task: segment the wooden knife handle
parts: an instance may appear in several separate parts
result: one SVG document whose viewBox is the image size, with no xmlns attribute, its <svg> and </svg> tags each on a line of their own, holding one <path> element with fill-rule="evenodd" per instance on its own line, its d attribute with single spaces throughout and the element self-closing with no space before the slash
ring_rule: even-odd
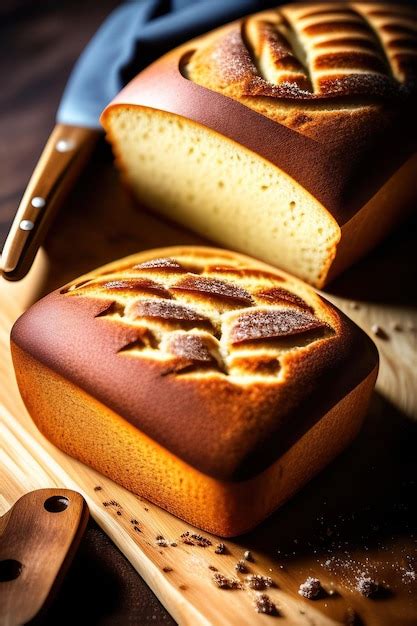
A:
<svg viewBox="0 0 417 626">
<path fill-rule="evenodd" d="M 86 526 L 89 514 L 87 506 L 82 496 L 76 492 L 66 489 L 42 489 L 28 493 L 19 499 L 15 504 L 0 520 L 0 626 L 16 626 L 29 623 L 37 617 L 57 587 L 75 553 Z"/>
<path fill-rule="evenodd" d="M 26 275 L 56 213 L 87 161 L 100 134 L 98 130 L 58 124 L 51 134 L 32 176 L 19 206 L 3 249 L 2 258 L 3 276 L 9 280 L 19 280 Z"/>
</svg>

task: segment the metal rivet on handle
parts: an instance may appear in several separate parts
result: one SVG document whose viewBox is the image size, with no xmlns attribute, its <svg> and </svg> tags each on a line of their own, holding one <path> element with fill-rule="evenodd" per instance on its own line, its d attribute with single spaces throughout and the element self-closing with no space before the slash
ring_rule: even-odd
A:
<svg viewBox="0 0 417 626">
<path fill-rule="evenodd" d="M 31 201 L 31 205 L 36 208 L 42 208 L 44 207 L 46 203 L 45 199 L 39 196 L 35 196 L 37 197 L 33 197 Z"/>
<path fill-rule="evenodd" d="M 57 142 L 57 143 L 55 147 L 57 151 L 62 153 L 70 151 L 75 148 L 75 143 L 73 140 L 69 139 L 62 139 Z"/>
<path fill-rule="evenodd" d="M 34 227 L 34 222 L 33 222 L 29 220 L 22 220 L 19 226 L 21 230 L 28 231 L 32 230 Z"/>
</svg>

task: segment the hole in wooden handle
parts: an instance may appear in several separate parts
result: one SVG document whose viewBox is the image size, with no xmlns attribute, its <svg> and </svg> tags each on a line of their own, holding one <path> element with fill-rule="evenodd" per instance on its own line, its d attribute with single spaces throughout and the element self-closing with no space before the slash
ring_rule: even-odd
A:
<svg viewBox="0 0 417 626">
<path fill-rule="evenodd" d="M 49 512 L 54 513 L 58 513 L 62 512 L 68 508 L 69 502 L 68 498 L 64 496 L 53 496 L 49 498 L 44 502 L 44 508 Z"/>
<path fill-rule="evenodd" d="M 19 577 L 23 568 L 23 564 L 18 561 L 13 559 L 7 559 L 0 561 L 0 582 L 6 582 L 14 580 Z"/>
</svg>

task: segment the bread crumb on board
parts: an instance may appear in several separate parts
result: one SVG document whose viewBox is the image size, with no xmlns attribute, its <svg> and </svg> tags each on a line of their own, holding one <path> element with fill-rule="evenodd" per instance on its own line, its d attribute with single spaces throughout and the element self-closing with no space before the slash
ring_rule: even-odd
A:
<svg viewBox="0 0 417 626">
<path fill-rule="evenodd" d="M 375 596 L 381 588 L 378 582 L 372 579 L 371 577 L 362 575 L 363 576 L 358 577 L 356 586 L 356 590 L 362 595 L 368 598 L 371 598 Z"/>
<path fill-rule="evenodd" d="M 222 589 L 230 589 L 228 590 L 237 589 L 241 589 L 242 585 L 240 581 L 236 579 L 225 576 L 219 573 L 215 573 L 212 578 L 212 579 L 217 586 Z"/>
<path fill-rule="evenodd" d="M 384 339 L 386 339 L 385 340 L 389 338 L 387 333 L 386 332 L 382 327 L 377 324 L 372 324 L 371 329 L 372 333 L 379 338 Z"/>
<path fill-rule="evenodd" d="M 227 552 L 228 552 L 225 544 L 224 543 L 220 543 L 216 545 L 215 552 L 217 554 L 227 554 Z"/>
<path fill-rule="evenodd" d="M 319 579 L 312 577 L 308 577 L 305 582 L 301 584 L 298 591 L 299 595 L 303 596 L 304 598 L 312 600 L 317 598 L 324 592 Z"/>
<path fill-rule="evenodd" d="M 245 560 L 241 559 L 235 564 L 235 570 L 240 573 L 246 573 L 248 572 L 248 568 L 245 562 Z"/>
<path fill-rule="evenodd" d="M 187 531 L 187 532 L 182 533 L 181 538 L 182 542 L 186 544 L 205 548 L 212 545 L 211 540 L 199 534 L 191 533 Z"/>
<path fill-rule="evenodd" d="M 275 585 L 271 577 L 258 574 L 253 574 L 246 577 L 245 582 L 248 587 L 255 590 L 263 590 L 271 587 Z"/>
<path fill-rule="evenodd" d="M 275 603 L 271 600 L 267 594 L 259 594 L 256 598 L 254 604 L 257 612 L 272 616 L 278 616 L 279 612 Z"/>
</svg>

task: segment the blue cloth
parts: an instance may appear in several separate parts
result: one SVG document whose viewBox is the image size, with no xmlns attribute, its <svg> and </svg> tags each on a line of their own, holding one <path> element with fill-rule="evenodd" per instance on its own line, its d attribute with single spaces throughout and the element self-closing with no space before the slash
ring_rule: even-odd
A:
<svg viewBox="0 0 417 626">
<path fill-rule="evenodd" d="M 134 75 L 164 53 L 186 41 L 215 27 L 249 13 L 278 5 L 280 2 L 265 0 L 170 0 L 138 0 L 125 3 L 113 11 L 97 32 L 84 51 L 76 64 L 65 89 L 57 115 L 57 122 L 93 128 L 100 128 L 99 115 L 107 104 Z"/>
</svg>

